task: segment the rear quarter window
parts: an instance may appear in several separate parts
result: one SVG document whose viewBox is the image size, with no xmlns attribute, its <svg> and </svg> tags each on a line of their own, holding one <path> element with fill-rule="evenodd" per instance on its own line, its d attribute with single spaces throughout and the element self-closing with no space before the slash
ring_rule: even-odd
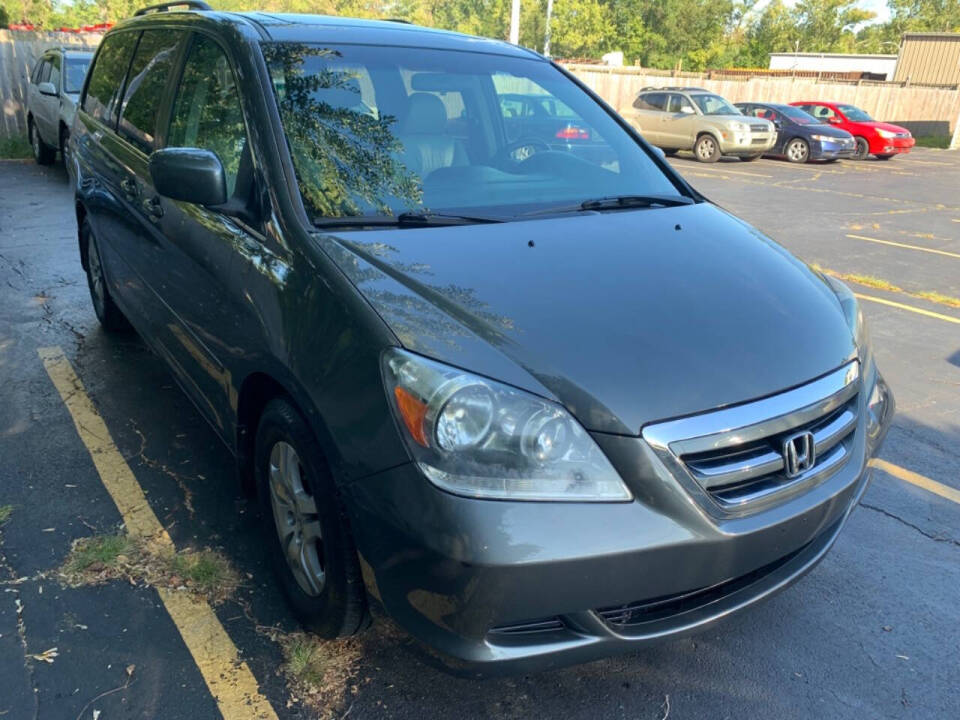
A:
<svg viewBox="0 0 960 720">
<path fill-rule="evenodd" d="M 667 97 L 666 93 L 648 93 L 638 96 L 634 103 L 634 108 L 642 110 L 664 111 Z"/>
<path fill-rule="evenodd" d="M 86 91 L 81 103 L 82 109 L 93 117 L 109 125 L 114 125 L 123 91 L 124 82 L 130 63 L 131 57 L 139 32 L 121 32 L 105 37 L 95 58 Z"/>
</svg>

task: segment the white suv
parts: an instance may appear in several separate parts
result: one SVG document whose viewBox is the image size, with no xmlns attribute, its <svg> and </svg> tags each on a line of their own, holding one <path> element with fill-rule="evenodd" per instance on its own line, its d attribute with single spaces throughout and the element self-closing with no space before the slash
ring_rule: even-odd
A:
<svg viewBox="0 0 960 720">
<path fill-rule="evenodd" d="M 37 62 L 31 74 L 27 97 L 28 135 L 37 164 L 49 164 L 54 161 L 58 150 L 63 154 L 67 147 L 67 140 L 76 110 L 76 106 L 93 53 L 55 48 L 45 52 Z"/>
</svg>

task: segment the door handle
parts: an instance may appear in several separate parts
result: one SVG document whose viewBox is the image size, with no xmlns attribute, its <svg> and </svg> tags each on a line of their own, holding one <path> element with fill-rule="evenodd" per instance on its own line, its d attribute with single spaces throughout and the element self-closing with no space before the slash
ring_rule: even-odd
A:
<svg viewBox="0 0 960 720">
<path fill-rule="evenodd" d="M 123 178 L 119 184 L 127 199 L 132 201 L 139 195 L 138 187 L 135 181 L 129 178 Z"/>
<path fill-rule="evenodd" d="M 145 200 L 141 203 L 147 216 L 151 221 L 156 222 L 160 220 L 164 213 L 160 198 L 156 196 Z"/>
</svg>

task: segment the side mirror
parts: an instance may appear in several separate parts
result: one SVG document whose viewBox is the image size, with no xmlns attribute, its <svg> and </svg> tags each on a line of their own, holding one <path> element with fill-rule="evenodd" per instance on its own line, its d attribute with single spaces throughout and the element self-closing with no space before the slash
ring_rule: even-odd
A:
<svg viewBox="0 0 960 720">
<path fill-rule="evenodd" d="M 51 96 L 58 96 L 58 92 L 56 88 L 52 82 L 46 81 L 38 84 L 38 90 L 42 95 Z"/>
<path fill-rule="evenodd" d="M 153 152 L 149 159 L 149 170 L 154 185 L 158 193 L 168 198 L 206 206 L 222 205 L 227 201 L 225 176 L 223 167 L 217 155 L 211 151 L 194 148 L 167 148 Z"/>
</svg>

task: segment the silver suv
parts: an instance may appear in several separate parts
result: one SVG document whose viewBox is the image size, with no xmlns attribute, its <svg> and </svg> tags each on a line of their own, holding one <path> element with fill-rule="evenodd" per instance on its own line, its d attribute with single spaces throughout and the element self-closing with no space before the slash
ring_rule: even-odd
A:
<svg viewBox="0 0 960 720">
<path fill-rule="evenodd" d="M 776 139 L 776 132 L 773 124 L 766 120 L 744 116 L 736 107 L 720 96 L 700 88 L 686 87 L 647 88 L 639 92 L 631 107 L 620 108 L 620 113 L 650 142 L 671 155 L 680 150 L 692 150 L 697 160 L 704 162 L 715 162 L 723 155 L 736 156 L 745 161 L 751 161 L 760 157 L 772 147 Z"/>
<path fill-rule="evenodd" d="M 45 52 L 37 62 L 31 75 L 27 93 L 28 133 L 34 156 L 38 164 L 50 164 L 55 160 L 57 151 L 65 151 L 79 96 L 93 53 L 89 52 L 54 48 Z"/>
</svg>

